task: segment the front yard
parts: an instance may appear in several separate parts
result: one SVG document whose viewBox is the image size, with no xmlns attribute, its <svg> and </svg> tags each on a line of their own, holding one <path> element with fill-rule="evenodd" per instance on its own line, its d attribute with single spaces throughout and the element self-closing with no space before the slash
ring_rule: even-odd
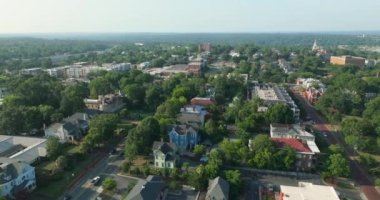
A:
<svg viewBox="0 0 380 200">
<path fill-rule="evenodd" d="M 55 161 L 46 161 L 36 165 L 35 167 L 37 179 L 37 189 L 33 192 L 32 199 L 37 200 L 47 200 L 56 199 L 63 194 L 66 189 L 70 184 L 74 180 L 89 166 L 99 157 L 98 153 L 94 153 L 89 155 L 83 155 L 79 153 L 79 146 L 70 145 L 64 148 L 67 153 L 67 157 L 69 158 L 69 167 L 64 171 L 58 172 L 54 172 L 55 168 Z"/>
</svg>

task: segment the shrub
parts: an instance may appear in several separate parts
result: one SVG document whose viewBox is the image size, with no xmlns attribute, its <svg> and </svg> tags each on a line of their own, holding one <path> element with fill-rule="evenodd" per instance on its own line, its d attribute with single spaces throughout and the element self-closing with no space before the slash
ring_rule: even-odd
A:
<svg viewBox="0 0 380 200">
<path fill-rule="evenodd" d="M 102 186 L 103 188 L 110 191 L 111 190 L 115 189 L 117 185 L 116 181 L 111 177 L 108 177 L 103 181 Z"/>
</svg>

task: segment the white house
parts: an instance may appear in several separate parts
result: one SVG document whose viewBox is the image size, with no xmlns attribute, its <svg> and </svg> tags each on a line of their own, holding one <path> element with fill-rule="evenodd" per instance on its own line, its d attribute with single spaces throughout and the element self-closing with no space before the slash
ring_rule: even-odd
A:
<svg viewBox="0 0 380 200">
<path fill-rule="evenodd" d="M 34 167 L 31 166 L 25 162 L 20 160 L 7 158 L 3 157 L 0 157 L 0 196 L 4 197 L 14 198 L 17 193 L 24 191 L 33 191 L 36 187 L 36 179 Z"/>
</svg>

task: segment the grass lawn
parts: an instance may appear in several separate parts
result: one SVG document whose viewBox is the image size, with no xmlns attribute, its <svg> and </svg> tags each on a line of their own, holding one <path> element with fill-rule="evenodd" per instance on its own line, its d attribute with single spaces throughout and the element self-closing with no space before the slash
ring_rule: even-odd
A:
<svg viewBox="0 0 380 200">
<path fill-rule="evenodd" d="M 43 183 L 37 183 L 38 187 L 33 193 L 33 199 L 44 200 L 44 199 L 48 200 L 55 199 L 62 195 L 67 187 L 76 176 L 78 176 L 83 169 L 95 160 L 96 160 L 97 156 L 96 154 L 84 155 L 82 159 L 73 160 L 71 164 L 71 168 L 62 172 L 59 172 L 54 175 L 49 175 L 50 171 L 54 170 L 55 166 L 55 161 L 49 161 L 39 164 L 36 168 L 36 173 L 37 177 L 50 177 L 48 178 L 37 178 L 37 182 L 39 179 Z M 73 155 L 79 151 L 79 146 L 69 146 L 64 150 L 67 152 L 68 156 Z"/>
</svg>

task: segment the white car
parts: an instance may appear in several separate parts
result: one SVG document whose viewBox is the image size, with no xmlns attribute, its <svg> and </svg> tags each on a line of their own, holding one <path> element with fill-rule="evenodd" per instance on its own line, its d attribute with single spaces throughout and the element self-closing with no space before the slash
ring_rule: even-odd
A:
<svg viewBox="0 0 380 200">
<path fill-rule="evenodd" d="M 91 183 L 95 185 L 96 184 L 100 181 L 101 177 L 100 179 L 100 176 L 98 176 L 94 177 L 91 181 Z"/>
</svg>

